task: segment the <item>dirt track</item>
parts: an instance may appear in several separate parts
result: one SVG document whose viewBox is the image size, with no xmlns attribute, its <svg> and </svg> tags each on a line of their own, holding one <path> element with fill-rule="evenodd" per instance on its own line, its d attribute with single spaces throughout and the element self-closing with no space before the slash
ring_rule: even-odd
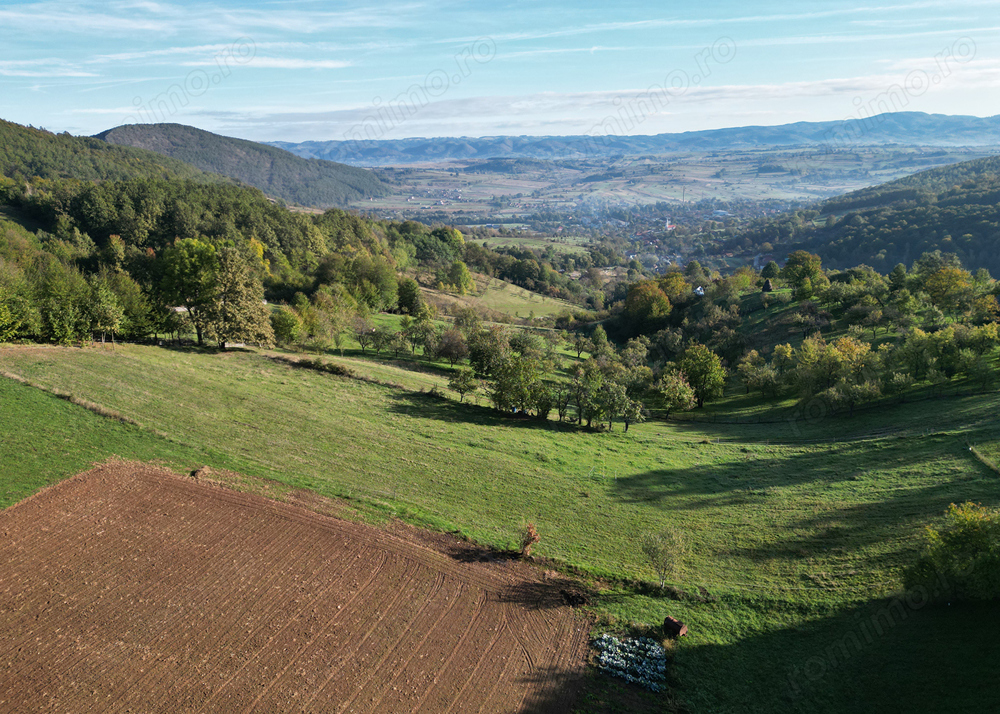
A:
<svg viewBox="0 0 1000 714">
<path fill-rule="evenodd" d="M 469 548 L 404 527 L 388 532 L 181 477 L 139 464 L 109 464 L 64 482 L 0 513 L 0 712 L 51 711 L 459 712 L 569 711 L 584 663 L 587 623 L 558 600 L 558 585 L 539 580 L 530 568 L 514 562 L 481 562 Z"/>
</svg>

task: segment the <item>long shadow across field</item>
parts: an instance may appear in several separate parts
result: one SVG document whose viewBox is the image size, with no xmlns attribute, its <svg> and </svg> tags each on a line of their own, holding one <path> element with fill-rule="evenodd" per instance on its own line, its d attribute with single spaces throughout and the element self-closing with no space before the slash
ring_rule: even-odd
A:
<svg viewBox="0 0 1000 714">
<path fill-rule="evenodd" d="M 995 605 L 929 604 L 921 594 L 909 593 L 889 600 L 875 601 L 792 628 L 756 634 L 733 644 L 683 647 L 676 657 L 680 699 L 699 711 L 768 713 L 797 712 L 832 714 L 880 712 L 983 712 L 1000 710 L 1000 689 L 996 688 L 995 663 L 1000 650 L 1000 620 L 995 615 Z"/>
<path fill-rule="evenodd" d="M 954 439 L 940 436 L 915 447 L 913 439 L 893 439 L 861 444 L 842 444 L 826 449 L 812 449 L 772 456 L 745 453 L 737 448 L 695 445 L 691 448 L 723 449 L 722 454 L 732 456 L 731 461 L 722 461 L 717 450 L 708 464 L 660 469 L 617 478 L 611 486 L 613 496 L 628 504 L 652 504 L 698 522 L 724 512 L 776 512 L 787 535 L 770 543 L 757 542 L 751 547 L 736 547 L 724 552 L 748 558 L 794 560 L 820 552 L 846 551 L 905 539 L 918 533 L 924 525 L 943 514 L 951 503 L 973 500 L 989 505 L 1000 505 L 1000 482 L 989 468 L 965 453 L 968 448 Z M 941 478 L 929 478 L 925 470 L 941 454 L 963 457 L 963 469 L 954 471 L 937 466 Z M 877 471 L 891 467 L 891 483 L 884 484 L 879 480 L 887 477 Z M 800 507 L 789 509 L 788 499 L 805 499 Z M 886 552 L 884 565 L 890 565 L 893 556 Z M 819 509 L 812 508 L 816 501 L 825 505 Z"/>
<path fill-rule="evenodd" d="M 458 403 L 446 397 L 427 392 L 413 392 L 407 391 L 392 394 L 393 401 L 389 409 L 393 413 L 420 418 L 426 418 L 455 423 L 460 422 L 485 426 L 498 426 L 553 431 L 576 431 L 580 428 L 572 424 L 550 420 L 541 420 L 517 414 L 502 413 L 493 408 L 468 402 Z"/>
</svg>

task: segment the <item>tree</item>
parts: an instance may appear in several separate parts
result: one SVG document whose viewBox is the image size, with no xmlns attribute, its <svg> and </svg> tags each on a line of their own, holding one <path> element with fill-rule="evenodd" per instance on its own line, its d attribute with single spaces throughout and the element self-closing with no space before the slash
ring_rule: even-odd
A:
<svg viewBox="0 0 1000 714">
<path fill-rule="evenodd" d="M 767 263 L 762 270 L 761 274 L 761 278 L 766 279 L 774 279 L 780 277 L 780 268 L 776 262 L 772 260 Z"/>
<path fill-rule="evenodd" d="M 355 339 L 358 342 L 363 354 L 366 354 L 367 348 L 373 344 L 375 328 L 368 320 L 359 316 L 354 319 L 352 328 Z"/>
<path fill-rule="evenodd" d="M 206 308 L 214 298 L 216 287 L 215 282 L 218 269 L 217 253 L 213 245 L 192 238 L 178 240 L 170 247 L 164 251 L 163 258 L 164 275 L 163 280 L 163 293 L 172 306 L 184 307 L 196 331 L 198 346 L 203 345 L 204 332 L 207 326 Z"/>
<path fill-rule="evenodd" d="M 226 350 L 228 343 L 248 342 L 266 346 L 273 345 L 275 336 L 271 324 L 268 308 L 264 299 L 263 285 L 250 268 L 250 264 L 241 252 L 235 248 L 225 247 L 217 252 L 217 271 L 213 281 L 215 289 L 210 301 L 202 308 L 208 333 L 218 340 L 220 349 Z"/>
<path fill-rule="evenodd" d="M 679 367 L 684 374 L 695 393 L 698 408 L 702 407 L 705 400 L 722 396 L 727 374 L 718 356 L 705 346 L 695 342 L 687 348 L 681 361 Z"/>
<path fill-rule="evenodd" d="M 671 309 L 671 305 L 667 296 L 660 288 L 655 281 L 650 280 L 632 284 L 628 290 L 625 305 L 625 315 L 635 330 L 648 329 L 650 325 L 668 315 Z"/>
<path fill-rule="evenodd" d="M 924 284 L 924 288 L 931 298 L 934 305 L 947 312 L 956 312 L 970 304 L 973 300 L 972 283 L 972 275 L 965 270 L 955 267 L 944 267 L 927 277 Z"/>
<path fill-rule="evenodd" d="M 271 314 L 272 331 L 274 332 L 276 342 L 280 345 L 286 345 L 293 344 L 298 341 L 302 328 L 302 323 L 297 313 L 290 306 L 282 306 Z"/>
<path fill-rule="evenodd" d="M 479 386 L 479 382 L 475 376 L 474 370 L 470 367 L 462 367 L 451 377 L 448 383 L 448 387 L 460 394 L 460 403 L 464 401 L 464 397 L 467 393 L 471 394 L 478 390 Z"/>
<path fill-rule="evenodd" d="M 452 367 L 458 361 L 460 361 L 468 356 L 469 350 L 464 335 L 458 329 L 452 328 L 442 333 L 438 342 L 436 354 L 440 358 L 447 359 Z"/>
<path fill-rule="evenodd" d="M 794 288 L 798 290 L 803 290 L 807 287 L 812 288 L 818 287 L 819 283 L 823 281 L 823 276 L 820 257 L 803 250 L 797 250 L 788 256 L 785 266 L 781 271 L 781 278 Z"/>
<path fill-rule="evenodd" d="M 742 357 L 737 365 L 737 371 L 744 384 L 747 394 L 749 394 L 751 388 L 756 386 L 755 379 L 757 372 L 764 364 L 764 360 L 756 350 L 751 350 Z"/>
<path fill-rule="evenodd" d="M 527 413 L 536 408 L 540 397 L 545 397 L 540 392 L 542 374 L 540 365 L 537 360 L 516 354 L 512 354 L 496 367 L 490 377 L 490 398 L 498 411 Z"/>
<path fill-rule="evenodd" d="M 598 398 L 601 413 L 607 419 L 609 432 L 613 430 L 613 420 L 631 409 L 631 401 L 628 397 L 624 386 L 618 383 L 604 380 L 598 392 Z"/>
<path fill-rule="evenodd" d="M 923 588 L 926 594 L 936 599 L 993 600 L 1000 594 L 1000 511 L 967 501 L 960 505 L 953 504 L 949 507 L 944 525 L 940 528 L 931 526 L 927 528 L 925 549 L 917 561 L 905 574 L 904 583 L 909 588 Z"/>
<path fill-rule="evenodd" d="M 692 287 L 680 272 L 670 272 L 660 278 L 657 283 L 660 289 L 672 304 L 684 301 L 692 295 Z"/>
<path fill-rule="evenodd" d="M 0 343 L 8 341 L 14 338 L 17 334 L 21 327 L 22 321 L 13 308 L 13 299 L 1 284 L 0 286 Z"/>
<path fill-rule="evenodd" d="M 681 576 L 684 566 L 684 558 L 687 552 L 687 546 L 684 538 L 680 532 L 673 529 L 666 529 L 658 533 L 647 534 L 642 540 L 641 549 L 648 562 L 653 568 L 659 578 L 659 587 L 663 588 L 667 579 L 675 579 Z"/>
<path fill-rule="evenodd" d="M 415 316 L 419 314 L 424 304 L 421 292 L 418 283 L 410 277 L 404 277 L 398 281 L 398 307 L 401 312 L 408 315 Z"/>
<path fill-rule="evenodd" d="M 376 328 L 372 334 L 372 344 L 377 356 L 382 350 L 390 347 L 395 333 L 392 329 L 385 325 L 381 325 Z"/>
<path fill-rule="evenodd" d="M 512 352 L 510 345 L 510 334 L 508 328 L 501 326 L 494 326 L 474 334 L 469 338 L 469 355 L 470 363 L 476 372 L 477 376 L 485 378 L 489 377 L 508 359 Z"/>
<path fill-rule="evenodd" d="M 593 350 L 593 345 L 587 337 L 577 332 L 570 341 L 570 345 L 576 352 L 577 359 L 580 359 L 582 352 Z"/>
<path fill-rule="evenodd" d="M 100 332 L 104 344 L 106 333 L 111 333 L 113 343 L 115 334 L 119 331 L 124 318 L 124 312 L 111 288 L 105 280 L 96 280 L 92 282 L 90 301 L 88 308 L 88 312 L 90 319 L 90 327 L 92 332 Z"/>
<path fill-rule="evenodd" d="M 403 331 L 404 336 L 411 348 L 411 353 L 414 354 L 417 347 L 422 347 L 425 355 L 433 354 L 436 341 L 436 331 L 434 326 L 430 319 L 423 318 L 410 322 Z"/>
<path fill-rule="evenodd" d="M 602 325 L 597 325 L 591 334 L 590 339 L 593 354 L 598 356 L 607 354 L 613 351 L 608 339 L 606 332 Z"/>
<path fill-rule="evenodd" d="M 641 423 L 647 419 L 648 412 L 641 401 L 633 399 L 629 399 L 625 408 L 620 415 L 625 427 L 625 432 L 627 433 L 631 424 L 636 424 Z"/>
<path fill-rule="evenodd" d="M 660 393 L 663 405 L 666 411 L 666 419 L 669 419 L 670 413 L 674 411 L 687 411 L 694 408 L 697 403 L 695 393 L 688 382 L 684 374 L 680 372 L 673 371 L 666 374 L 662 377 L 656 386 L 656 390 Z"/>
<path fill-rule="evenodd" d="M 454 261 L 451 266 L 447 275 L 449 284 L 453 286 L 456 292 L 463 295 L 475 288 L 475 282 L 468 268 L 464 262 L 460 261 Z"/>
<path fill-rule="evenodd" d="M 482 321 L 476 310 L 470 307 L 457 309 L 454 316 L 454 326 L 461 331 L 468 341 L 482 330 Z"/>
</svg>

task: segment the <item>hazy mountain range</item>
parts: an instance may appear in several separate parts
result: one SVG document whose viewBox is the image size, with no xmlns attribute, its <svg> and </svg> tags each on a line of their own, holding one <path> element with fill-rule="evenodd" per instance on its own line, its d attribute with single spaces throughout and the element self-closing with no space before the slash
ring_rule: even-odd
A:
<svg viewBox="0 0 1000 714">
<path fill-rule="evenodd" d="M 587 136 L 523 136 L 416 138 L 359 142 L 340 141 L 266 142 L 305 158 L 323 159 L 356 165 L 368 166 L 501 157 L 546 159 L 550 160 L 625 155 L 665 154 L 680 151 L 709 151 L 754 147 L 827 147 L 832 150 L 854 145 L 985 146 L 1000 145 L 1000 116 L 985 118 L 896 111 L 866 119 L 820 122 L 800 122 L 776 126 L 752 126 L 648 136 L 613 136 L 598 138 Z"/>
</svg>

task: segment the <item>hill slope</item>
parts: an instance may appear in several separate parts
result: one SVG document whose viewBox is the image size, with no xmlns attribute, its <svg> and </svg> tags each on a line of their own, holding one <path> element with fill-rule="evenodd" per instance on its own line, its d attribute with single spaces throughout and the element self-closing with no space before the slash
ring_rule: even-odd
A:
<svg viewBox="0 0 1000 714">
<path fill-rule="evenodd" d="M 991 157 L 931 170 L 827 201 L 823 207 L 823 213 L 842 216 L 835 224 L 818 230 L 808 247 L 833 263 L 844 265 L 865 262 L 882 271 L 891 270 L 897 262 L 909 263 L 927 251 L 940 250 L 957 254 L 970 269 L 985 267 L 995 275 L 1000 272 L 1000 157 Z"/>
<path fill-rule="evenodd" d="M 123 125 L 99 134 L 95 137 L 113 145 L 138 147 L 186 162 L 204 171 L 225 175 L 256 187 L 268 194 L 294 203 L 320 207 L 345 206 L 349 201 L 386 194 L 386 188 L 378 178 L 368 171 L 328 161 L 304 159 L 278 148 L 243 140 L 221 136 L 191 127 L 175 124 Z"/>
<path fill-rule="evenodd" d="M 1000 145 L 1000 116 L 985 118 L 965 116 L 930 115 L 917 112 L 897 112 L 876 116 L 865 122 L 800 122 L 777 126 L 750 126 L 647 136 L 614 136 L 597 140 L 588 136 L 506 136 L 471 138 L 412 138 L 396 140 L 356 142 L 338 141 L 268 142 L 302 157 L 326 159 L 361 165 L 381 165 L 496 157 L 548 159 L 653 154 L 697 150 L 718 150 L 756 146 L 824 146 L 897 144 L 931 146 L 980 145 Z"/>
<path fill-rule="evenodd" d="M 185 178 L 207 183 L 217 183 L 226 180 L 218 176 L 208 174 L 182 161 L 138 148 L 114 145 L 92 138 L 53 133 L 0 120 L 0 174 L 12 178 L 24 179 L 28 178 L 92 180 L 123 180 L 135 178 Z"/>
</svg>

